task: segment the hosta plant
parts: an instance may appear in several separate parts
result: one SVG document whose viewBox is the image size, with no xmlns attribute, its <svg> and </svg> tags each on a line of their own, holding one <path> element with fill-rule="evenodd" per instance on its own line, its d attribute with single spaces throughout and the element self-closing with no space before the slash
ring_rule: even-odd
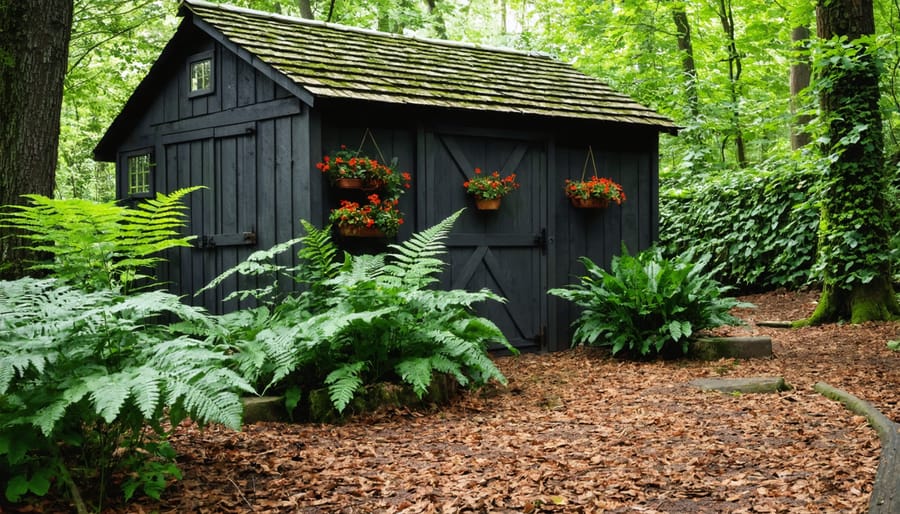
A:
<svg viewBox="0 0 900 514">
<path fill-rule="evenodd" d="M 708 254 L 695 260 L 691 254 L 675 259 L 664 259 L 659 248 L 652 247 L 632 257 L 623 246 L 622 254 L 613 259 L 608 272 L 584 256 L 580 259 L 587 271 L 579 283 L 563 288 L 550 289 L 549 293 L 573 302 L 583 309 L 574 323 L 575 329 L 572 343 L 610 347 L 613 354 L 623 353 L 633 357 L 655 355 L 671 356 L 688 353 L 690 337 L 701 330 L 719 326 L 740 324 L 740 320 L 729 313 L 733 307 L 750 305 L 722 296 L 727 289 L 714 280 L 705 269 L 709 261 Z"/>
</svg>

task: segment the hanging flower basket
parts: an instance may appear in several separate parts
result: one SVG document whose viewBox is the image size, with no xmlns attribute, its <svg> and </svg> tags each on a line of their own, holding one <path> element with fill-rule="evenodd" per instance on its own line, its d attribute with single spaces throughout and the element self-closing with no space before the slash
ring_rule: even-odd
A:
<svg viewBox="0 0 900 514">
<path fill-rule="evenodd" d="M 366 183 L 365 179 L 359 178 L 339 178 L 333 181 L 334 188 L 343 189 L 363 189 Z"/>
<path fill-rule="evenodd" d="M 502 198 L 485 199 L 479 198 L 475 198 L 476 210 L 489 211 L 498 210 L 501 204 Z"/>
<path fill-rule="evenodd" d="M 516 180 L 516 174 L 513 173 L 505 177 L 501 177 L 497 170 L 488 175 L 483 175 L 481 168 L 475 168 L 475 174 L 473 178 L 464 182 L 463 185 L 467 192 L 475 198 L 476 205 L 476 209 L 481 210 L 495 210 L 499 209 L 502 199 L 505 195 L 520 187 Z"/>
<path fill-rule="evenodd" d="M 598 178 L 597 173 L 597 167 L 591 146 L 589 146 L 582 174 L 581 180 L 574 181 L 566 179 L 564 189 L 566 195 L 575 208 L 588 209 L 599 209 L 606 208 L 612 200 L 620 205 L 626 198 L 622 186 L 607 178 Z M 588 180 L 584 178 L 589 162 L 592 166 L 594 174 Z"/>
<path fill-rule="evenodd" d="M 401 213 L 397 208 L 397 200 L 381 199 L 378 194 L 372 194 L 367 197 L 369 203 L 362 205 L 357 202 L 342 200 L 339 208 L 332 210 L 329 219 L 332 224 L 336 225 L 340 234 L 347 237 L 392 237 L 396 235 L 404 220 Z"/>
<path fill-rule="evenodd" d="M 591 208 L 595 209 L 608 207 L 610 201 L 620 204 L 625 201 L 626 197 L 621 186 L 608 178 L 599 178 L 595 175 L 588 180 L 574 181 L 566 180 L 565 185 L 565 192 L 574 207 L 579 208 Z"/>
<path fill-rule="evenodd" d="M 569 197 L 571 203 L 575 208 L 584 209 L 603 209 L 609 206 L 609 200 L 605 198 L 601 198 L 593 197 L 585 198 Z"/>
<path fill-rule="evenodd" d="M 346 237 L 373 238 L 378 238 L 385 237 L 385 233 L 380 229 L 376 227 L 370 227 L 354 225 L 338 225 L 338 231 L 341 236 Z"/>
<path fill-rule="evenodd" d="M 354 151 L 350 149 L 345 145 L 341 145 L 340 149 L 324 156 L 322 161 L 316 164 L 316 168 L 320 170 L 329 180 L 336 189 L 360 189 L 368 191 L 381 191 L 385 198 L 397 199 L 411 187 L 411 173 L 397 171 L 397 158 L 387 163 L 370 130 L 366 129 L 358 149 Z M 377 152 L 378 160 L 363 154 L 362 150 L 368 139 Z"/>
</svg>

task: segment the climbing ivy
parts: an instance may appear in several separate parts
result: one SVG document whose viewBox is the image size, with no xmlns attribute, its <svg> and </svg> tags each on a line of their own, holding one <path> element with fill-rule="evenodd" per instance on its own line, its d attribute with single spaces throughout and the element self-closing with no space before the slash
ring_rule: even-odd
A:
<svg viewBox="0 0 900 514">
<path fill-rule="evenodd" d="M 821 169 L 820 186 L 821 217 L 818 233 L 818 260 L 814 269 L 822 277 L 823 296 L 809 323 L 816 323 L 848 318 L 854 322 L 887 318 L 900 312 L 890 281 L 892 254 L 890 242 L 895 230 L 887 209 L 892 174 L 885 167 L 882 117 L 879 102 L 879 69 L 878 46 L 874 36 L 864 35 L 852 40 L 843 34 L 818 43 L 812 64 L 817 77 L 816 87 L 820 100 L 820 120 L 827 128 L 827 135 L 818 141 L 828 163 Z"/>
</svg>

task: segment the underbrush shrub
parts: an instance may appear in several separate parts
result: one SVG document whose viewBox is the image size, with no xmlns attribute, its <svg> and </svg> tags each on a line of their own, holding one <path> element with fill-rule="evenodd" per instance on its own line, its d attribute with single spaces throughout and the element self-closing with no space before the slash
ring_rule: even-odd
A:
<svg viewBox="0 0 900 514">
<path fill-rule="evenodd" d="M 159 285 L 154 276 L 154 266 L 162 260 L 161 252 L 170 248 L 190 246 L 191 236 L 182 235 L 187 207 L 181 200 L 201 187 L 178 189 L 169 194 L 157 193 L 155 197 L 139 202 L 131 207 L 113 202 L 102 203 L 80 199 L 54 199 L 39 195 L 25 195 L 30 204 L 6 206 L 1 214 L 0 225 L 22 232 L 25 240 L 31 243 L 31 249 L 44 256 L 44 260 L 28 263 L 28 270 L 42 273 L 83 290 L 114 289 L 125 294 L 137 289 L 151 289 Z"/>
<path fill-rule="evenodd" d="M 240 429 L 242 409 L 238 392 L 254 391 L 242 377 L 229 369 L 230 356 L 210 339 L 196 339 L 155 321 L 169 315 L 188 323 L 212 327 L 212 322 L 202 310 L 184 305 L 177 296 L 155 290 L 126 296 L 111 290 L 82 291 L 53 279 L 26 278 L 11 282 L 0 282 L 0 474 L 10 477 L 4 492 L 8 501 L 17 502 L 27 494 L 45 495 L 53 481 L 66 488 L 81 513 L 89 502 L 99 510 L 109 490 L 119 489 L 129 499 L 137 490 L 158 499 L 168 480 L 180 477 L 173 451 L 166 442 L 169 429 L 188 417 L 201 424 L 213 422 Z M 95 497 L 81 500 L 82 488 L 96 493 Z"/>
<path fill-rule="evenodd" d="M 121 492 L 126 499 L 139 492 L 158 499 L 169 480 L 180 478 L 173 449 L 167 442 L 168 434 L 187 416 L 200 424 L 219 423 L 239 429 L 242 412 L 239 393 L 253 393 L 253 388 L 234 370 L 232 348 L 219 345 L 217 321 L 201 309 L 184 305 L 177 296 L 151 289 L 156 280 L 152 272 L 160 250 L 190 244 L 180 233 L 184 223 L 182 197 L 194 189 L 185 189 L 144 201 L 132 207 L 78 200 L 57 200 L 31 195 L 31 205 L 7 208 L 0 223 L 19 229 L 47 258 L 31 265 L 32 269 L 48 273 L 52 278 L 0 281 L 0 480 L 6 500 L 19 503 L 26 495 L 45 495 L 54 484 L 67 493 L 78 512 L 99 511 L 111 491 Z M 164 320 L 181 320 L 176 325 Z"/>
<path fill-rule="evenodd" d="M 575 303 L 582 309 L 574 324 L 573 345 L 583 344 L 591 346 L 610 347 L 613 354 L 633 358 L 643 358 L 656 356 L 669 357 L 687 354 L 692 336 L 699 331 L 723 325 L 736 325 L 742 322 L 728 312 L 735 307 L 749 305 L 721 295 L 729 289 L 717 282 L 705 268 L 711 259 L 708 254 L 696 259 L 689 253 L 677 258 L 665 259 L 660 248 L 654 246 L 632 257 L 623 245 L 622 253 L 612 259 L 609 272 L 585 257 L 580 259 L 587 271 L 578 283 L 562 288 L 551 289 L 549 293 Z"/>
<path fill-rule="evenodd" d="M 716 280 L 745 292 L 753 292 L 783 288 L 795 289 L 816 281 L 812 271 L 816 258 L 819 211 L 814 198 L 815 172 L 803 170 L 791 162 L 772 162 L 759 169 L 748 171 L 737 170 L 696 179 L 663 180 L 660 197 L 660 242 L 667 255 L 678 256 L 692 249 L 698 254 L 710 254 L 716 267 L 714 274 Z"/>
<path fill-rule="evenodd" d="M 321 230 L 304 221 L 305 234 L 298 254 L 301 265 L 291 270 L 274 264 L 274 257 L 290 245 L 254 254 L 245 262 L 214 280 L 208 288 L 234 273 L 253 274 L 265 269 L 273 285 L 250 292 L 260 305 L 257 309 L 229 314 L 221 317 L 228 343 L 237 349 L 238 370 L 262 391 L 284 394 L 289 413 L 303 400 L 309 401 L 310 391 L 325 387 L 335 411 L 342 414 L 356 394 L 368 386 L 382 382 L 405 384 L 421 399 L 438 376 L 450 376 L 462 387 L 477 387 L 493 379 L 506 384 L 506 379 L 490 359 L 487 348 L 494 343 L 516 353 L 494 322 L 474 314 L 473 305 L 486 301 L 505 301 L 487 288 L 479 291 L 445 290 L 435 287 L 445 263 L 441 258 L 446 251 L 444 242 L 460 212 L 400 244 L 390 244 L 387 254 L 352 256 L 337 249 L 327 230 Z M 286 273 L 305 286 L 303 290 L 270 302 L 276 279 Z"/>
</svg>

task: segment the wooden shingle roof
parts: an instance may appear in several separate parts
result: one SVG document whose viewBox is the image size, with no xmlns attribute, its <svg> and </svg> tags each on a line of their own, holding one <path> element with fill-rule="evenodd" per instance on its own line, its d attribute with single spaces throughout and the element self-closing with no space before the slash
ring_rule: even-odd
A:
<svg viewBox="0 0 900 514">
<path fill-rule="evenodd" d="M 653 126 L 661 131 L 673 132 L 678 129 L 671 120 L 569 65 L 545 55 L 383 33 L 272 14 L 197 0 L 184 0 L 181 12 L 207 31 L 216 30 L 229 42 L 248 52 L 316 97 L 350 99 L 470 110 L 604 121 Z"/>
</svg>

